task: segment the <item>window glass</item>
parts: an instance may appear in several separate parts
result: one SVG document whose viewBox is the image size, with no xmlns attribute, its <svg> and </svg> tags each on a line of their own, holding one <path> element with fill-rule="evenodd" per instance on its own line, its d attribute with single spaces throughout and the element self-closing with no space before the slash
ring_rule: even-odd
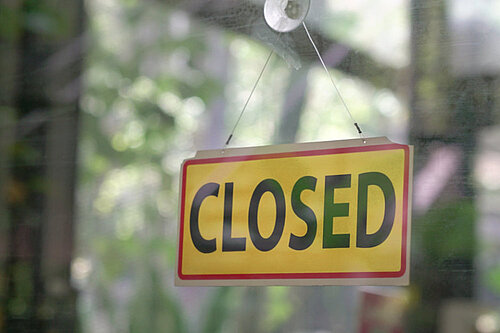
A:
<svg viewBox="0 0 500 333">
<path fill-rule="evenodd" d="M 150 0 L 81 0 L 68 2 L 34 1 L 0 3 L 0 269 L 0 331 L 165 332 L 393 332 L 500 333 L 500 114 L 499 110 L 500 2 L 492 0 L 312 0 L 304 22 L 330 73 L 326 73 L 302 24 L 290 32 L 276 32 L 265 23 L 264 0 Z M 414 145 L 414 162 L 410 284 L 405 287 L 346 286 L 174 287 L 179 207 L 179 174 L 182 162 L 200 150 L 224 148 L 231 133 L 229 148 L 359 138 L 354 122 L 358 124 L 366 137 L 386 136 L 394 142 Z"/>
</svg>

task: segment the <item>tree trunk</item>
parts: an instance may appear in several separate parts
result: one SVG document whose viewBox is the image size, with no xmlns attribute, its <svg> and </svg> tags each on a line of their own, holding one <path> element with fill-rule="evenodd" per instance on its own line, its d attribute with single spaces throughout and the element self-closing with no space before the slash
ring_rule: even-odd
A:
<svg viewBox="0 0 500 333">
<path fill-rule="evenodd" d="M 70 284 L 70 268 L 73 251 L 73 216 L 75 179 L 78 107 L 82 55 L 83 1 L 64 2 L 47 0 L 42 2 L 25 1 L 20 4 L 19 15 L 21 24 L 14 33 L 20 40 L 16 51 L 19 61 L 8 85 L 14 87 L 12 111 L 18 124 L 10 122 L 15 135 L 15 141 L 6 149 L 7 155 L 1 154 L 2 160 L 9 159 L 7 210 L 9 218 L 8 247 L 5 269 L 6 273 L 6 296 L 2 305 L 6 332 L 59 332 L 76 330 L 75 293 Z M 44 29 L 29 24 L 37 17 L 50 24 Z M 2 52 L 2 61 L 8 57 Z"/>
<path fill-rule="evenodd" d="M 15 31 L 19 30 L 19 22 L 18 18 L 21 11 L 19 3 L 12 1 L 0 3 L 0 11 L 10 14 L 11 20 L 9 23 L 14 32 L 7 33 L 5 32 L 0 35 L 0 79 L 0 331 L 5 331 L 5 324 L 4 320 L 8 303 L 7 291 L 8 287 L 7 271 L 9 267 L 8 263 L 9 241 L 9 233 L 10 223 L 8 202 L 15 199 L 18 193 L 14 189 L 10 177 L 11 154 L 10 153 L 14 139 L 15 121 L 15 112 L 14 107 L 15 101 L 15 85 L 13 84 L 16 74 L 16 68 L 18 64 L 18 55 L 17 46 L 19 38 Z"/>
</svg>

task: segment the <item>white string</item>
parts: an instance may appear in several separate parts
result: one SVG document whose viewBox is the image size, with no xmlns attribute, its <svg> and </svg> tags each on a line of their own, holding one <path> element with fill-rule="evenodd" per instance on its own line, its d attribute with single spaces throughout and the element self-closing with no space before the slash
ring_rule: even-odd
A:
<svg viewBox="0 0 500 333">
<path fill-rule="evenodd" d="M 352 115 L 339 89 L 335 83 L 332 76 L 325 63 L 305 24 L 305 22 L 301 22 L 309 39 L 324 69 L 327 73 L 329 78 L 341 101 L 344 107 L 352 121 L 361 138 L 364 144 L 366 140 L 362 131 L 360 127 Z M 226 148 L 229 144 L 240 121 L 246 109 L 267 66 L 275 50 L 271 49 L 262 69 L 259 74 L 257 79 L 235 123 L 226 141 L 222 150 L 222 154 L 224 154 Z M 280 35 L 278 34 L 278 40 Z"/>
<path fill-rule="evenodd" d="M 225 143 L 223 150 L 224 153 L 224 151 L 227 146 L 232 138 L 236 128 L 239 123 L 248 104 L 266 68 L 275 50 L 271 49 L 271 51 L 268 56 L 264 65 L 254 85 L 242 109 L 236 122 L 233 127 L 232 131 L 231 131 L 229 136 Z"/>
<path fill-rule="evenodd" d="M 352 115 L 339 89 L 335 83 L 331 74 L 323 60 L 320 53 L 313 40 L 305 24 L 305 22 L 301 22 L 309 39 L 322 65 L 324 69 L 327 73 L 333 86 L 335 89 L 343 105 L 349 116 L 353 122 L 355 127 L 364 143 L 366 143 L 366 140 L 360 127 Z"/>
<path fill-rule="evenodd" d="M 226 141 L 222 150 L 222 154 L 224 154 L 226 148 L 230 142 L 237 127 L 241 119 L 252 96 L 270 60 L 274 52 L 274 51 L 271 47 L 271 50 L 257 79 L 244 105 L 240 113 L 238 118 L 233 127 L 231 132 Z M 278 41 L 280 37 L 281 33 L 279 31 L 276 41 Z M 279 26 L 283 25 L 283 19 L 280 20 Z"/>
</svg>

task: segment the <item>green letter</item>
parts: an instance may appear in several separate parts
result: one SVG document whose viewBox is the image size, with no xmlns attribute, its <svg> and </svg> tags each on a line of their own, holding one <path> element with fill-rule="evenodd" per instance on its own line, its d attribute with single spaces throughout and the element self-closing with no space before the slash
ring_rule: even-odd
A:
<svg viewBox="0 0 500 333">
<path fill-rule="evenodd" d="M 395 193 L 393 185 L 387 176 L 378 172 L 371 172 L 367 173 L 359 174 L 358 197 L 357 237 L 357 247 L 366 248 L 374 247 L 385 241 L 391 232 L 393 226 L 395 215 Z M 383 191 L 385 202 L 385 210 L 382 224 L 379 230 L 372 234 L 367 234 L 367 206 L 368 186 L 372 185 L 377 186 Z"/>
<path fill-rule="evenodd" d="M 349 203 L 334 203 L 334 192 L 335 188 L 349 188 L 351 183 L 351 174 L 346 174 L 344 175 L 325 176 L 325 183 L 324 208 L 323 233 L 323 248 L 348 248 L 350 244 L 350 238 L 349 234 L 333 234 L 333 217 L 343 217 L 349 215 Z"/>
</svg>

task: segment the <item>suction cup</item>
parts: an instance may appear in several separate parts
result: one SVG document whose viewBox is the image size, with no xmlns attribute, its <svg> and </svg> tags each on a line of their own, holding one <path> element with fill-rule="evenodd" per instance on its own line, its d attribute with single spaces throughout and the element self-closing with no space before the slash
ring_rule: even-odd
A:
<svg viewBox="0 0 500 333">
<path fill-rule="evenodd" d="M 278 32 L 288 32 L 293 30 L 299 26 L 304 20 L 308 12 L 310 5 L 310 0 L 266 0 L 264 6 L 264 17 L 267 24 L 274 30 Z"/>
</svg>

